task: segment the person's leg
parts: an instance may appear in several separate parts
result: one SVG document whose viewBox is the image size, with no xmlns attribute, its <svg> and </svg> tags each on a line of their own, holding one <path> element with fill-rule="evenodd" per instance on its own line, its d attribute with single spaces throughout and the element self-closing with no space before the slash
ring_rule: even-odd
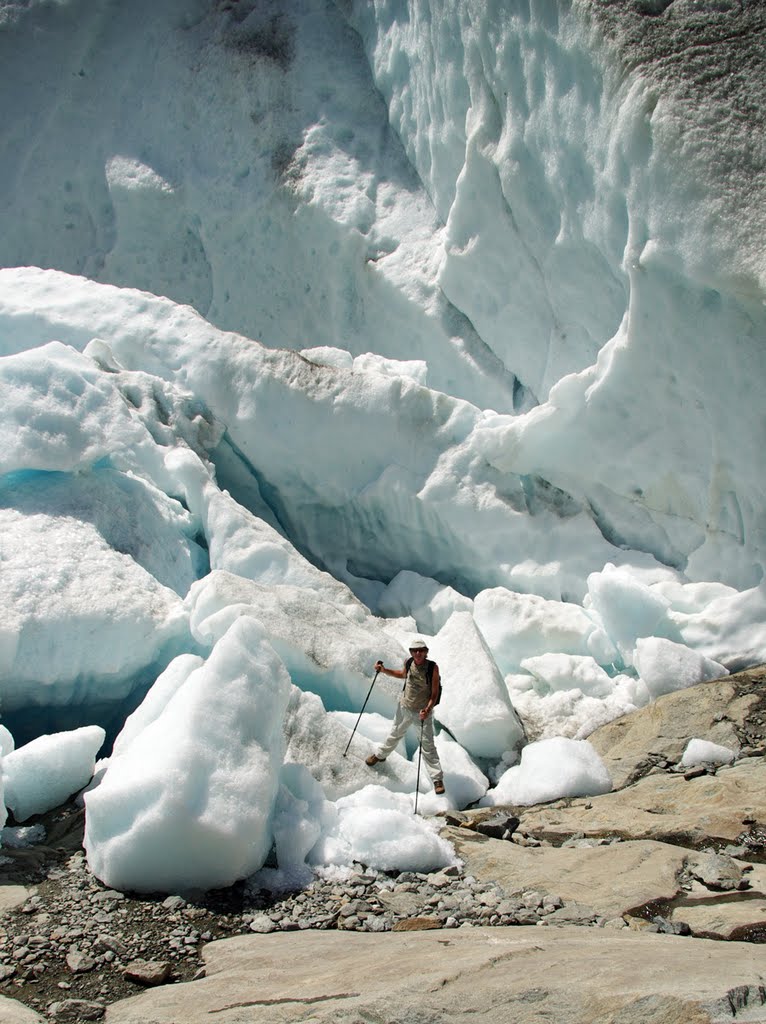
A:
<svg viewBox="0 0 766 1024">
<path fill-rule="evenodd" d="M 395 748 L 407 731 L 412 722 L 412 717 L 413 713 L 408 711 L 398 704 L 389 736 L 376 752 L 376 756 L 378 760 L 384 760 Z"/>
<path fill-rule="evenodd" d="M 433 721 L 433 716 L 429 715 L 423 722 L 422 739 L 422 752 L 430 777 L 433 782 L 443 782 L 443 773 L 435 743 Z"/>
</svg>

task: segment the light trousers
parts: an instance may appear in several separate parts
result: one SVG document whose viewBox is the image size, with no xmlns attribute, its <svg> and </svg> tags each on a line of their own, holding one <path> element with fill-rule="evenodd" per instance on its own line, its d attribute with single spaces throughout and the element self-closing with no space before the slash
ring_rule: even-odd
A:
<svg viewBox="0 0 766 1024">
<path fill-rule="evenodd" d="M 380 747 L 376 753 L 377 758 L 385 759 L 395 748 L 410 726 L 414 726 L 421 736 L 421 722 L 418 711 L 405 708 L 398 704 L 389 737 Z M 443 781 L 443 772 L 435 745 L 433 721 L 433 714 L 429 715 L 422 723 L 422 754 L 432 781 Z"/>
</svg>

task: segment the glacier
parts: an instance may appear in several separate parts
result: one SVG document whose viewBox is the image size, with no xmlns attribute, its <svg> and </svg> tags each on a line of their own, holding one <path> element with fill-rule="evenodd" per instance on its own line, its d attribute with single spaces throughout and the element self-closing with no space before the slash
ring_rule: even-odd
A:
<svg viewBox="0 0 766 1024">
<path fill-rule="evenodd" d="M 384 869 L 446 866 L 453 856 L 411 805 L 431 815 L 456 807 L 601 792 L 611 785 L 586 737 L 599 725 L 669 692 L 766 660 L 764 373 L 766 353 L 764 13 L 758 5 L 710 2 L 395 0 L 170 0 L 162 6 L 65 0 L 0 5 L 0 81 L 6 94 L 0 167 L 0 700 L 5 814 L 21 820 L 64 799 L 58 786 L 24 804 L 24 765 L 52 751 L 36 775 L 53 780 L 62 750 L 72 793 L 95 771 L 94 737 L 106 735 L 97 779 L 85 795 L 88 863 L 106 885 L 146 891 L 213 887 L 264 871 L 277 884 L 355 860 Z M 373 679 L 374 661 L 401 664 L 413 635 L 426 636 L 445 683 L 436 719 L 448 793 L 438 798 L 418 775 L 416 735 L 375 772 L 363 765 L 399 699 L 395 681 L 376 678 L 347 756 L 342 756 Z"/>
</svg>

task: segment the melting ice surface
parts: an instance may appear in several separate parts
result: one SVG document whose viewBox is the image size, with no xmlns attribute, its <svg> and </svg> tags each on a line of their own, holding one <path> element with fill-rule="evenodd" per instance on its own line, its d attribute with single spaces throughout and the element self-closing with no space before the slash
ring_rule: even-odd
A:
<svg viewBox="0 0 766 1024">
<path fill-rule="evenodd" d="M 766 324 L 760 193 L 746 167 L 723 187 L 714 170 L 737 162 L 740 122 L 715 96 L 702 108 L 679 83 L 621 68 L 613 35 L 598 32 L 579 4 L 497 5 L 468 20 L 458 4 L 412 0 L 405 14 L 380 2 L 208 5 L 186 0 L 116 9 L 98 1 L 85 14 L 74 4 L 10 6 L 0 14 L 0 79 L 27 84 L 15 108 L 4 112 L 0 249 L 0 727 L 2 820 L 26 821 L 87 784 L 105 733 L 108 737 L 85 803 L 89 865 L 108 886 L 149 891 L 220 886 L 255 873 L 267 884 L 293 884 L 317 868 L 429 869 L 455 859 L 432 823 L 411 813 L 418 779 L 416 734 L 373 771 L 363 761 L 385 734 L 400 684 L 381 675 L 370 692 L 374 661 L 400 667 L 413 635 L 426 635 L 444 682 L 437 741 L 448 792 L 439 798 L 421 775 L 418 807 L 427 815 L 470 804 L 523 803 L 605 791 L 612 784 L 586 736 L 597 726 L 665 694 L 766 659 L 764 377 Z M 730 756 L 699 737 L 687 753 L 691 763 Z M 687 7 L 672 4 L 651 30 L 670 32 Z"/>
</svg>

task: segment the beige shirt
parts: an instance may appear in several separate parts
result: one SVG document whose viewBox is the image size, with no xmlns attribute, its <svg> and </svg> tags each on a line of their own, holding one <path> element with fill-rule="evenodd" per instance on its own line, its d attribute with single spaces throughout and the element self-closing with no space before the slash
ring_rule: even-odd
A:
<svg viewBox="0 0 766 1024">
<path fill-rule="evenodd" d="M 421 711 L 428 703 L 431 696 L 431 689 L 426 676 L 426 662 L 419 668 L 413 660 L 409 670 L 403 692 L 400 697 L 400 704 L 408 710 Z"/>
</svg>

